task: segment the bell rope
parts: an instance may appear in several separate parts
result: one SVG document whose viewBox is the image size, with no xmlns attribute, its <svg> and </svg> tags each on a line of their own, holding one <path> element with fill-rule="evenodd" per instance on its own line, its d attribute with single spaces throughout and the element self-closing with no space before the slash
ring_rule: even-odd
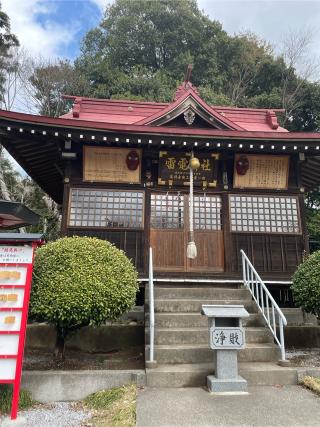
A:
<svg viewBox="0 0 320 427">
<path fill-rule="evenodd" d="M 194 234 L 193 213 L 194 208 L 193 201 L 194 203 L 193 196 L 193 168 L 189 164 L 190 182 L 189 203 L 189 240 L 187 246 L 187 258 L 191 259 L 195 259 L 197 256 L 197 250 L 196 245 L 194 239 Z M 193 156 L 193 152 L 192 151 L 191 159 L 192 161 Z"/>
</svg>

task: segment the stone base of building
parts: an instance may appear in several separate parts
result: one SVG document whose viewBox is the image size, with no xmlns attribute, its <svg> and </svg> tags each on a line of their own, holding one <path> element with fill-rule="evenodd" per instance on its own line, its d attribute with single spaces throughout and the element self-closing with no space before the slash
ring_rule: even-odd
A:
<svg viewBox="0 0 320 427">
<path fill-rule="evenodd" d="M 235 378 L 229 379 L 221 379 L 217 378 L 213 375 L 209 375 L 207 378 L 207 386 L 209 393 L 247 393 L 247 381 L 239 375 Z"/>
</svg>

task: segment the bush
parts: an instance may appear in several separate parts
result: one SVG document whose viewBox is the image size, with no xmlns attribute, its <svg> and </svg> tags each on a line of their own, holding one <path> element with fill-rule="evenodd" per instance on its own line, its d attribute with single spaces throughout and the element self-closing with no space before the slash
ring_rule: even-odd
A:
<svg viewBox="0 0 320 427">
<path fill-rule="evenodd" d="M 33 319 L 39 321 L 45 321 L 56 326 L 57 330 L 57 351 L 61 356 L 64 351 L 64 342 L 67 335 L 73 330 L 89 325 L 100 325 L 107 320 L 114 320 L 133 306 L 138 288 L 136 270 L 124 253 L 109 242 L 90 237 L 65 237 L 39 248 L 36 252 L 30 304 L 30 314 Z"/>
<path fill-rule="evenodd" d="M 300 307 L 307 312 L 314 314 L 318 317 L 320 316 L 320 251 L 316 251 L 305 260 L 297 269 L 293 276 L 293 282 L 292 286 L 293 296 L 296 305 Z"/>
</svg>

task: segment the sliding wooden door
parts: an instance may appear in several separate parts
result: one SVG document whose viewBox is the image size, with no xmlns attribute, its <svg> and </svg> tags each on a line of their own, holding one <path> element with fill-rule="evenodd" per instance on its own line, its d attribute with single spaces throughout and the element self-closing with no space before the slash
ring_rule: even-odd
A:
<svg viewBox="0 0 320 427">
<path fill-rule="evenodd" d="M 155 271 L 182 272 L 222 272 L 224 269 L 224 257 L 223 234 L 221 227 L 221 198 L 217 195 L 204 195 L 196 194 L 194 197 L 194 219 L 195 239 L 198 254 L 196 259 L 192 260 L 187 259 L 186 254 L 186 249 L 188 240 L 189 220 L 189 196 L 178 193 L 152 193 L 151 198 L 150 243 L 153 249 L 154 265 Z"/>
</svg>

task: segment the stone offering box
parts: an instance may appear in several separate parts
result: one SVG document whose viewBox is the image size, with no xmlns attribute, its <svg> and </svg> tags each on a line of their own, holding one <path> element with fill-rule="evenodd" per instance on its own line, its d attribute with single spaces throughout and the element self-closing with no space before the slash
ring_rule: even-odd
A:
<svg viewBox="0 0 320 427">
<path fill-rule="evenodd" d="M 207 378 L 207 387 L 210 392 L 247 392 L 247 381 L 238 375 L 238 371 L 237 350 L 245 348 L 245 332 L 242 323 L 242 319 L 249 317 L 249 313 L 245 309 L 243 305 L 202 305 L 201 315 L 202 314 L 208 317 L 209 335 L 209 344 L 211 349 L 216 350 L 214 354 L 214 361 L 215 375 L 209 375 Z"/>
</svg>

